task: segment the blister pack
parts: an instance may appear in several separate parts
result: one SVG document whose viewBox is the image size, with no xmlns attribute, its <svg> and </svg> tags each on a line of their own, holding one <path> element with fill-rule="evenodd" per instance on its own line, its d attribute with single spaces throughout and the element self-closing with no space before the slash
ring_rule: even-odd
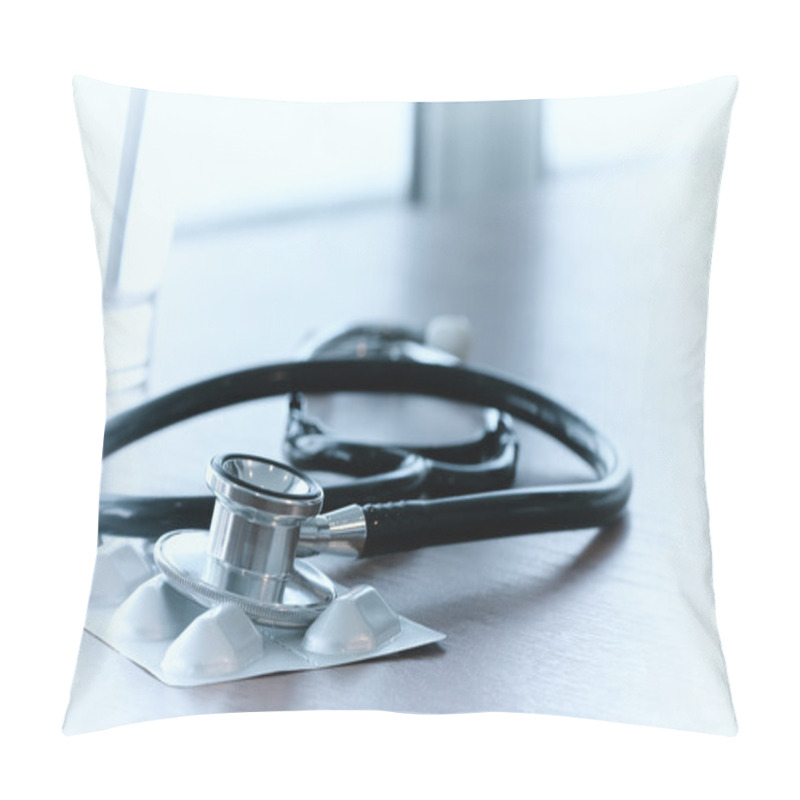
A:
<svg viewBox="0 0 800 800">
<path fill-rule="evenodd" d="M 373 587 L 360 586 L 349 589 L 336 585 L 336 597 L 307 628 L 283 628 L 257 624 L 233 601 L 206 606 L 177 591 L 156 567 L 150 550 L 125 540 L 114 540 L 99 546 L 85 629 L 168 685 L 196 686 L 282 672 L 324 668 L 375 658 L 443 640 L 445 635 L 396 614 Z"/>
</svg>

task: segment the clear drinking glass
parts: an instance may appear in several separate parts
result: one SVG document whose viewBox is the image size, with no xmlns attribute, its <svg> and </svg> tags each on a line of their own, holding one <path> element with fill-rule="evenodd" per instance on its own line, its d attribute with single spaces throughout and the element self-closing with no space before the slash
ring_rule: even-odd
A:
<svg viewBox="0 0 800 800">
<path fill-rule="evenodd" d="M 149 372 L 157 294 L 169 254 L 174 226 L 174 208 L 168 197 L 150 190 L 147 169 L 146 122 L 147 91 L 131 88 L 126 108 L 120 110 L 120 146 L 117 164 L 105 163 L 104 176 L 109 188 L 109 196 L 114 198 L 110 214 L 95 214 L 95 223 L 98 228 L 98 244 L 105 244 L 105 252 L 102 258 L 104 337 L 106 366 L 107 405 L 109 416 L 145 398 Z M 101 93 L 102 87 L 90 87 Z"/>
</svg>

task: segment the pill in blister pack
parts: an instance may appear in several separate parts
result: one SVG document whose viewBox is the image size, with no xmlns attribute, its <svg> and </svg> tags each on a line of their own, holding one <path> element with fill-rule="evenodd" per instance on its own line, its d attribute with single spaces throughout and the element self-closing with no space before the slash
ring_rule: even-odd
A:
<svg viewBox="0 0 800 800">
<path fill-rule="evenodd" d="M 88 631 L 165 683 L 176 686 L 195 686 L 281 672 L 317 669 L 369 659 L 414 648 L 444 639 L 444 635 L 396 614 L 373 587 L 360 586 L 347 590 L 337 587 L 336 597 L 306 629 L 270 627 L 253 622 L 236 603 L 221 603 L 206 607 L 178 592 L 155 567 L 149 553 L 126 541 L 116 541 L 99 547 L 86 625 Z"/>
</svg>

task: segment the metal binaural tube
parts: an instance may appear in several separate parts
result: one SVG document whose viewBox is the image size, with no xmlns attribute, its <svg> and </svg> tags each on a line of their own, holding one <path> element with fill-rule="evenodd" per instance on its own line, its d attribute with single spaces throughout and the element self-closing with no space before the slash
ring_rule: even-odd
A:
<svg viewBox="0 0 800 800">
<path fill-rule="evenodd" d="M 300 526 L 299 547 L 298 555 L 310 555 L 325 553 L 356 558 L 360 556 L 365 546 L 367 531 L 365 516 L 361 507 L 357 505 L 350 505 L 304 521 Z"/>
</svg>

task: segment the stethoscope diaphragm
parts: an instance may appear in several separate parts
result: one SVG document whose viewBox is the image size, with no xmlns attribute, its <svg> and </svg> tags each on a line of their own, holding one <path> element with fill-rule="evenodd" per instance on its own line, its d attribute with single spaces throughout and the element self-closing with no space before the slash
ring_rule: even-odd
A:
<svg viewBox="0 0 800 800">
<path fill-rule="evenodd" d="M 336 590 L 330 579 L 314 566 L 295 558 L 302 522 L 316 516 L 322 508 L 323 491 L 316 481 L 287 466 L 264 458 L 236 454 L 214 457 L 209 466 L 205 480 L 215 496 L 215 506 L 209 530 L 176 530 L 161 536 L 154 548 L 155 564 L 175 589 L 206 606 L 227 602 L 235 603 L 257 622 L 278 627 L 304 627 L 312 623 L 336 596 Z"/>
</svg>

